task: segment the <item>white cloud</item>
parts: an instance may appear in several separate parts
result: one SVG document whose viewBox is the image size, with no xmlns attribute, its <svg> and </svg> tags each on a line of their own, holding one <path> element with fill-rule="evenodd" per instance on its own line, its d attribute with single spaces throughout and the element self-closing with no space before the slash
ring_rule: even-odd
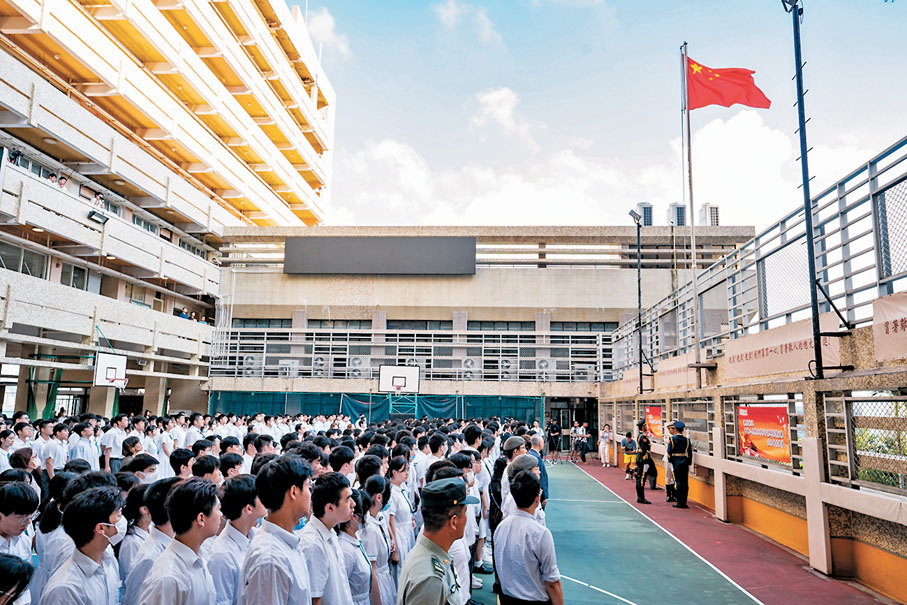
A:
<svg viewBox="0 0 907 605">
<path fill-rule="evenodd" d="M 506 86 L 479 92 L 475 97 L 477 107 L 470 119 L 470 125 L 474 127 L 483 127 L 489 124 L 495 124 L 500 127 L 507 136 L 525 141 L 531 150 L 538 151 L 538 146 L 532 136 L 530 122 L 516 112 L 516 108 L 519 102 L 516 92 Z"/>
<path fill-rule="evenodd" d="M 471 17 L 474 30 L 485 44 L 502 44 L 502 39 L 488 15 L 486 8 L 454 0 L 446 0 L 442 3 L 432 5 L 433 10 L 441 23 L 450 30 L 456 30 L 466 17 Z"/>
<path fill-rule="evenodd" d="M 317 43 L 323 44 L 327 48 L 336 50 L 341 56 L 346 57 L 351 54 L 348 37 L 346 35 L 337 33 L 335 20 L 326 7 L 322 7 L 308 16 L 308 21 L 307 26 L 312 39 Z"/>
<path fill-rule="evenodd" d="M 510 166 L 490 166 L 469 162 L 448 167 L 433 167 L 412 145 L 396 140 L 369 141 L 353 155 L 338 154 L 335 176 L 334 208 L 330 215 L 330 224 L 394 225 L 401 224 L 482 225 L 628 225 L 627 211 L 640 201 L 654 203 L 656 224 L 664 224 L 667 204 L 682 199 L 685 185 L 682 177 L 680 139 L 665 143 L 663 151 L 643 166 L 630 166 L 621 157 L 592 157 L 583 149 L 549 144 L 545 149 L 557 149 Z M 801 204 L 795 138 L 766 125 L 758 111 L 743 110 L 729 118 L 712 120 L 694 132 L 693 164 L 697 214 L 702 203 L 718 203 L 723 225 L 754 225 L 761 230 Z M 811 169 L 816 176 L 813 192 L 818 192 L 871 155 L 846 141 L 839 145 L 815 148 L 810 155 Z M 512 119 L 516 99 L 498 89 L 496 110 L 488 114 L 486 120 L 519 130 L 519 119 Z"/>
</svg>

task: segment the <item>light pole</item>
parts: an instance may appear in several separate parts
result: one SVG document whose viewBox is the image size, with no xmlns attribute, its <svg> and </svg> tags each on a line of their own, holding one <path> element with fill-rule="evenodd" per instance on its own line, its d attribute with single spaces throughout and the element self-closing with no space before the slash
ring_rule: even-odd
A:
<svg viewBox="0 0 907 605">
<path fill-rule="evenodd" d="M 638 335 L 638 363 L 639 367 L 638 371 L 639 377 L 639 394 L 643 394 L 643 364 L 641 307 L 642 309 L 641 280 L 641 222 L 642 216 L 632 209 L 629 214 L 636 224 L 637 242 L 637 287 L 638 299 L 637 303 Z"/>
</svg>

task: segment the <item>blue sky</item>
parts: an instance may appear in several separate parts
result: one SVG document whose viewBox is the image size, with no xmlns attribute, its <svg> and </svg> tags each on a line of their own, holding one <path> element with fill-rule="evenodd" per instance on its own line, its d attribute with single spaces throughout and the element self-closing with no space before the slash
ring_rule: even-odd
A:
<svg viewBox="0 0 907 605">
<path fill-rule="evenodd" d="M 720 204 L 723 224 L 767 224 L 798 203 L 792 44 L 791 21 L 777 0 L 671 2 L 667 1 L 546 0 L 499 2 L 448 0 L 428 2 L 343 0 L 308 3 L 309 29 L 317 45 L 322 43 L 325 68 L 337 93 L 333 196 L 328 208 L 328 224 L 625 224 L 627 210 L 642 200 L 656 205 L 656 222 L 664 223 L 667 203 L 682 200 L 683 184 L 680 160 L 679 45 L 686 39 L 692 57 L 710 67 L 746 67 L 756 71 L 756 82 L 773 102 L 771 110 L 711 107 L 693 111 L 695 200 Z M 803 31 L 811 153 L 810 160 L 816 191 L 907 133 L 907 46 L 903 42 L 907 2 L 812 0 L 807 3 Z"/>
</svg>

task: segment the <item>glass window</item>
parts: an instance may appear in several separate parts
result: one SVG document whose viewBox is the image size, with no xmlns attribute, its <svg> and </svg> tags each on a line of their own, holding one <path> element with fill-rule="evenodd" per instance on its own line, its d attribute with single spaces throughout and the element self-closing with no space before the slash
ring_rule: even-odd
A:
<svg viewBox="0 0 907 605">
<path fill-rule="evenodd" d="M 23 257 L 22 272 L 28 275 L 44 279 L 46 267 L 46 257 L 43 255 L 33 251 L 27 250 L 23 250 Z"/>
<path fill-rule="evenodd" d="M 0 242 L 0 264 L 2 264 L 2 268 L 14 271 L 19 271 L 22 251 L 21 249 L 5 242 Z"/>
<path fill-rule="evenodd" d="M 139 216 L 134 214 L 132 218 L 133 223 L 149 232 L 157 234 L 158 232 L 158 226 L 143 218 Z"/>
<path fill-rule="evenodd" d="M 145 287 L 129 283 L 127 283 L 125 287 L 125 293 L 127 300 L 133 303 L 143 305 L 144 307 L 145 291 Z"/>
<path fill-rule="evenodd" d="M 87 270 L 82 267 L 76 267 L 75 265 L 72 269 L 72 281 L 71 286 L 80 289 L 87 289 Z"/>
</svg>

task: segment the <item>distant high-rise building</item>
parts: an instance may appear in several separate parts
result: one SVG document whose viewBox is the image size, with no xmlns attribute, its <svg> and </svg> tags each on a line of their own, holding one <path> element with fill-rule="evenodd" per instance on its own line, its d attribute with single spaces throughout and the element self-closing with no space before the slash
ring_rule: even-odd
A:
<svg viewBox="0 0 907 605">
<path fill-rule="evenodd" d="M 700 224 L 704 226 L 719 226 L 719 208 L 717 205 L 707 204 L 703 204 L 700 213 Z"/>
<path fill-rule="evenodd" d="M 681 203 L 675 202 L 669 206 L 667 218 L 668 223 L 678 227 L 682 226 L 686 226 L 687 222 L 686 217 L 686 207 Z"/>
<path fill-rule="evenodd" d="M 653 226 L 653 209 L 652 204 L 645 202 L 641 202 L 637 204 L 636 210 L 638 214 L 642 217 L 641 222 L 642 226 Z"/>
</svg>

